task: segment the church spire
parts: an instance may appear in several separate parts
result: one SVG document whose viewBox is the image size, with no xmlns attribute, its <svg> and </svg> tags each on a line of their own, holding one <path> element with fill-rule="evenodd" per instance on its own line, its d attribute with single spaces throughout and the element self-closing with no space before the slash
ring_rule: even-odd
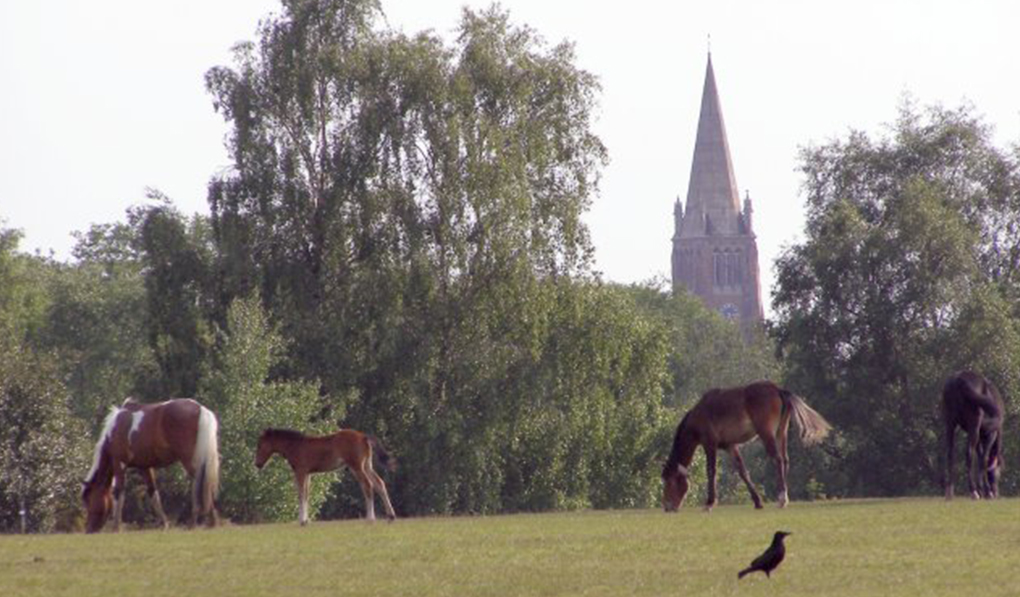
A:
<svg viewBox="0 0 1020 597">
<path fill-rule="evenodd" d="M 747 338 L 752 336 L 753 331 L 763 318 L 756 237 L 753 228 L 753 211 L 749 194 L 744 201 L 742 210 L 734 175 L 711 57 L 709 52 L 686 205 L 674 204 L 675 231 L 671 258 L 674 289 L 683 288 L 701 299 L 705 305 L 727 317 L 738 321 Z"/>
<path fill-rule="evenodd" d="M 685 237 L 702 236 L 709 234 L 739 234 L 740 199 L 737 191 L 710 52 L 708 58 L 695 146 L 683 225 L 680 235 Z"/>
</svg>

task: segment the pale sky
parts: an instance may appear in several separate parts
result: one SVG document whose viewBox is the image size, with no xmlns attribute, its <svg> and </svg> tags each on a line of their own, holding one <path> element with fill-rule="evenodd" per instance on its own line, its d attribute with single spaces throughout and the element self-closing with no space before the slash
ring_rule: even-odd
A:
<svg viewBox="0 0 1020 597">
<path fill-rule="evenodd" d="M 764 300 L 768 312 L 774 260 L 783 248 L 802 239 L 803 203 L 797 148 L 845 136 L 851 128 L 882 135 L 907 92 L 921 104 L 972 105 L 996 130 L 995 140 L 1003 149 L 1020 141 L 1020 2 L 1013 0 L 968 2 L 873 0 L 846 2 L 799 1 L 595 2 L 588 0 L 503 0 L 515 23 L 532 25 L 551 45 L 566 39 L 575 43 L 578 65 L 598 76 L 603 88 L 596 129 L 611 154 L 599 193 L 587 218 L 596 248 L 597 269 L 610 281 L 628 283 L 669 276 L 673 201 L 686 195 L 706 62 L 708 35 L 738 188 L 754 200 Z M 280 6 L 271 0 L 179 0 L 171 3 L 130 0 L 0 0 L 0 221 L 25 233 L 21 248 L 68 258 L 75 230 L 86 230 L 91 224 L 123 221 L 127 207 L 143 202 L 146 186 L 162 190 L 185 214 L 209 214 L 205 188 L 211 176 L 230 164 L 223 143 L 227 128 L 204 89 L 203 74 L 212 66 L 230 64 L 229 48 L 240 40 L 254 40 L 257 22 Z M 490 2 L 471 0 L 381 0 L 389 25 L 410 34 L 428 28 L 450 38 L 463 6 L 484 7 Z"/>
</svg>

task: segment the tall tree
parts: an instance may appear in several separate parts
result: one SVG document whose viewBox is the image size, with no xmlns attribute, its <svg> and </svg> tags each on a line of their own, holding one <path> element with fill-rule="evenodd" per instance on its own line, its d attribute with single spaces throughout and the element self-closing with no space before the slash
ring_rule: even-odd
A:
<svg viewBox="0 0 1020 597">
<path fill-rule="evenodd" d="M 195 395 L 201 378 L 203 361 L 208 357 L 213 340 L 211 322 L 215 309 L 214 279 L 211 272 L 212 250 L 209 244 L 210 232 L 204 220 L 197 216 L 190 221 L 173 208 L 170 200 L 157 191 L 151 191 L 149 197 L 155 204 L 134 209 L 129 214 L 129 222 L 136 230 L 137 250 L 144 266 L 143 275 L 147 305 L 145 310 L 148 341 L 160 374 L 142 390 L 148 398 L 187 397 Z"/>
<path fill-rule="evenodd" d="M 1004 232 L 1020 214 L 1015 194 L 1020 176 L 1016 159 L 993 146 L 989 128 L 967 109 L 949 110 L 934 108 L 922 113 L 906 104 L 891 137 L 874 140 L 862 133 L 803 152 L 802 162 L 808 206 L 807 241 L 788 250 L 777 262 L 778 282 L 773 303 L 778 316 L 774 330 L 797 388 L 809 394 L 842 433 L 841 467 L 825 467 L 825 482 L 836 493 L 893 495 L 938 486 L 939 466 L 937 403 L 941 385 L 948 374 L 961 367 L 972 367 L 990 376 L 1010 394 L 1017 393 L 1020 367 L 1020 344 L 1016 343 L 1020 313 L 1007 299 L 1014 291 L 1011 253 L 1016 249 L 1016 238 Z"/>
<path fill-rule="evenodd" d="M 595 193 L 607 152 L 590 128 L 599 87 L 593 75 L 577 68 L 571 44 L 547 46 L 533 29 L 513 25 L 503 10 L 464 11 L 456 40 L 450 47 L 431 32 L 411 37 L 377 29 L 378 6 L 362 0 L 285 1 L 281 15 L 264 22 L 257 43 L 239 45 L 235 67 L 211 69 L 206 83 L 232 129 L 228 142 L 235 168 L 209 185 L 212 220 L 228 296 L 257 288 L 290 344 L 289 362 L 275 374 L 321 378 L 330 396 L 358 392 L 344 422 L 382 435 L 401 460 L 393 492 L 402 512 L 442 512 L 649 503 L 655 483 L 653 439 L 662 428 L 662 337 L 625 302 L 590 276 L 591 243 L 581 217 Z M 633 486 L 620 483 L 619 471 L 638 471 L 646 482 Z M 330 508 L 344 512 L 352 502 L 343 490 Z M 629 449 L 609 451 L 619 438 Z"/>
</svg>

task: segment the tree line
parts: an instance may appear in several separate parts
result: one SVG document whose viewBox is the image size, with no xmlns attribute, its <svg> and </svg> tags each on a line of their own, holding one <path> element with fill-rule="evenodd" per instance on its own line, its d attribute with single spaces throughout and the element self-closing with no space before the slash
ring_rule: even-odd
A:
<svg viewBox="0 0 1020 597">
<path fill-rule="evenodd" d="M 156 189 L 116 223 L 96 225 L 79 234 L 70 262 L 18 251 L 19 231 L 0 228 L 0 468 L 0 530 L 72 528 L 81 523 L 77 493 L 106 411 L 129 395 L 145 401 L 196 395 L 220 417 L 224 515 L 238 522 L 293 520 L 297 506 L 284 465 L 254 471 L 254 442 L 266 425 L 321 433 L 343 425 L 379 435 L 401 463 L 387 484 L 400 514 L 487 513 L 573 508 L 646 507 L 659 501 L 659 472 L 679 416 L 705 389 L 772 377 L 807 397 L 839 430 L 823 450 L 794 454 L 791 473 L 793 498 L 925 493 L 939 486 L 937 400 L 941 380 L 956 368 L 972 367 L 988 375 L 1012 398 L 1020 387 L 1020 183 L 1018 155 L 995 148 L 989 128 L 971 110 L 905 107 L 890 136 L 873 139 L 862 133 L 803 151 L 801 162 L 808 207 L 806 241 L 790 247 L 776 263 L 775 317 L 751 340 L 685 292 L 670 292 L 661 281 L 623 287 L 600 279 L 584 218 L 609 153 L 591 129 L 600 89 L 596 77 L 578 68 L 570 44 L 547 45 L 532 28 L 515 25 L 500 8 L 465 12 L 450 44 L 431 32 L 409 35 L 382 28 L 378 3 L 365 0 L 284 0 L 281 13 L 264 19 L 253 42 L 237 45 L 233 65 L 213 68 L 205 78 L 215 108 L 228 122 L 232 166 L 209 181 L 209 215 L 184 215 Z M 321 477 L 313 484 L 312 509 L 325 517 L 358 515 L 361 495 L 351 479 Z M 179 476 L 163 483 L 168 513 L 187 509 L 186 485 Z M 1003 493 L 1017 493 L 1019 460 L 1007 441 Z M 734 474 L 721 479 L 722 498 L 740 499 Z M 140 490 L 129 501 L 125 516 L 144 521 Z M 751 455 L 748 468 L 768 487 L 763 460 Z M 1007 433 L 1019 438 L 1014 398 Z"/>
</svg>

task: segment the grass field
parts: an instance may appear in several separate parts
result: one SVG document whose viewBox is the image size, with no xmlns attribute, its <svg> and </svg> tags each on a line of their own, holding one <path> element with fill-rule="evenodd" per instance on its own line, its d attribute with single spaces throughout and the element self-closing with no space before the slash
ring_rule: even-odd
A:
<svg viewBox="0 0 1020 597">
<path fill-rule="evenodd" d="M 1020 499 L 976 503 L 969 500 L 903 499 L 794 503 L 784 511 L 772 507 L 757 512 L 748 506 L 719 507 L 709 515 L 692 506 L 673 516 L 655 510 L 586 512 L 483 517 L 401 519 L 394 524 L 354 521 L 313 523 L 304 529 L 294 524 L 225 527 L 213 530 L 140 531 L 94 535 L 0 536 L 0 595 L 11 596 L 263 595 L 454 596 L 654 595 L 915 596 L 955 595 L 1020 596 Z M 768 546 L 774 530 L 793 531 L 787 542 L 787 559 L 770 580 L 757 573 L 738 581 L 735 573 Z"/>
</svg>

